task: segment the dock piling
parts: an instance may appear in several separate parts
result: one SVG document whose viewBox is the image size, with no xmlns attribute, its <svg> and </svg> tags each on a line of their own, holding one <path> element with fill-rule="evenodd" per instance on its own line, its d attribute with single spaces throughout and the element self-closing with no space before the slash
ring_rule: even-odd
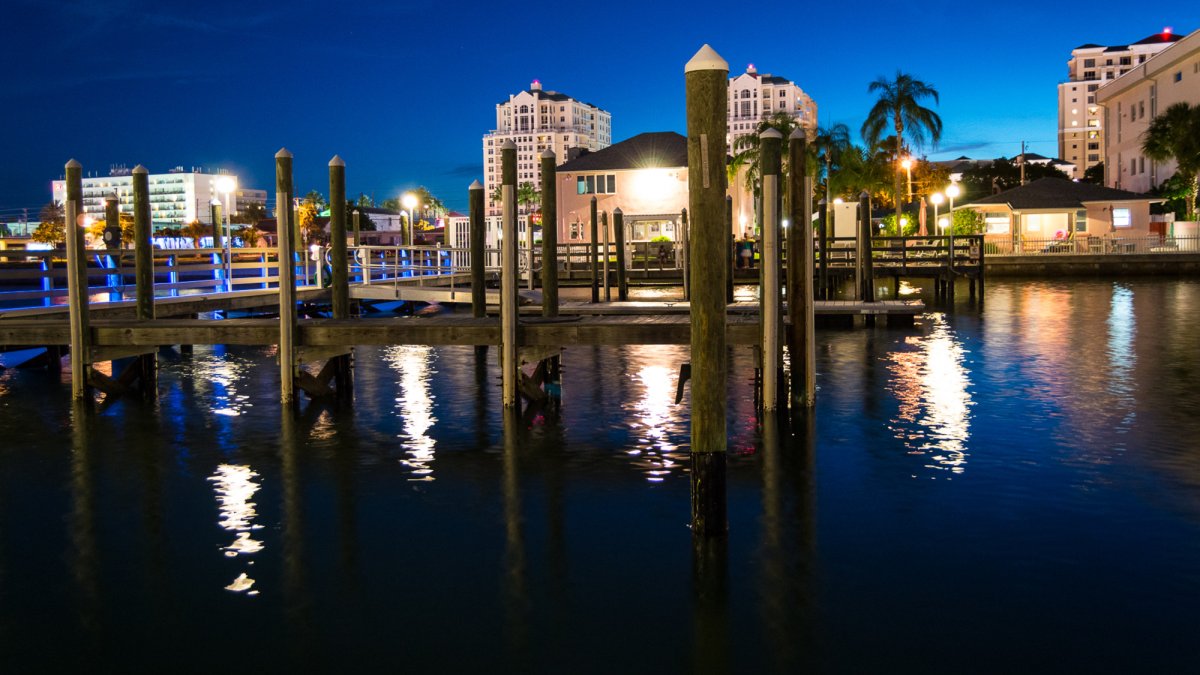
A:
<svg viewBox="0 0 1200 675">
<path fill-rule="evenodd" d="M 295 277 L 296 273 L 293 237 L 296 233 L 292 223 L 293 173 L 293 155 L 285 148 L 276 152 L 276 210 L 279 257 L 279 309 L 280 319 L 279 356 L 281 383 L 281 403 L 286 406 L 296 404 L 295 385 L 297 373 L 296 346 L 297 319 Z"/>
<path fill-rule="evenodd" d="M 708 45 L 704 45 L 685 66 L 686 103 L 691 261 L 693 268 L 699 270 L 691 279 L 691 302 L 690 306 L 692 383 L 691 407 L 692 519 L 693 536 L 702 538 L 725 537 L 727 530 L 726 501 L 726 278 L 727 274 L 723 209 L 726 195 L 727 117 L 728 64 Z"/>
<path fill-rule="evenodd" d="M 590 252 L 591 274 L 591 303 L 599 303 L 599 288 L 598 249 L 599 235 L 598 226 L 597 203 L 596 197 L 594 195 L 590 200 L 590 235 L 591 243 Z"/>
<path fill-rule="evenodd" d="M 350 308 L 346 221 L 345 162 L 336 154 L 329 162 L 330 237 L 332 311 L 334 319 L 349 319 Z M 335 392 L 339 402 L 347 403 L 352 400 L 353 384 L 352 353 L 333 356 Z"/>
<path fill-rule="evenodd" d="M 808 408 L 815 404 L 815 310 L 812 199 L 812 179 L 806 169 L 807 139 L 804 130 L 797 128 L 789 138 L 789 201 L 791 226 L 788 230 L 788 277 L 787 298 L 790 326 L 788 347 L 791 366 L 791 395 L 794 403 Z"/>
<path fill-rule="evenodd" d="M 512 140 L 507 140 L 502 146 L 501 156 L 502 178 L 502 217 L 501 286 L 500 308 L 501 318 L 501 359 L 503 391 L 502 399 L 504 408 L 512 408 L 518 405 L 520 365 L 518 358 L 517 331 L 517 293 L 519 281 L 517 277 L 517 243 L 516 164 L 517 146 Z"/>
<path fill-rule="evenodd" d="M 148 177 L 148 170 L 139 164 L 132 171 L 132 181 L 133 200 L 136 308 L 136 316 L 139 321 L 151 321 L 155 318 L 154 299 L 154 280 L 152 246 L 152 226 L 150 212 Z M 157 354 L 152 353 L 139 356 L 140 377 L 143 394 L 156 389 L 157 363 Z"/>
<path fill-rule="evenodd" d="M 760 156 L 763 224 L 761 260 L 762 278 L 760 309 L 762 332 L 761 346 L 762 354 L 762 396 L 763 410 L 776 410 L 779 391 L 779 374 L 782 362 L 781 355 L 780 333 L 782 328 L 780 288 L 780 259 L 779 255 L 780 213 L 781 133 L 772 127 L 760 134 Z"/>
<path fill-rule="evenodd" d="M 558 226 L 556 180 L 542 180 L 542 206 L 541 210 L 543 234 L 542 247 L 542 271 L 543 317 L 557 317 L 559 312 L 558 285 L 558 253 L 557 230 Z M 541 156 L 541 176 L 555 176 L 556 156 L 552 150 L 546 149 Z"/>
<path fill-rule="evenodd" d="M 72 400 L 84 400 L 89 394 L 89 377 L 91 369 L 90 348 L 90 330 L 88 312 L 88 281 L 82 223 L 82 165 L 72 158 L 65 166 L 66 201 L 64 205 L 64 221 L 66 250 L 68 269 L 68 297 L 70 332 Z"/>
<path fill-rule="evenodd" d="M 615 208 L 612 214 L 612 226 L 615 237 L 616 253 L 616 268 L 617 278 L 618 300 L 623 302 L 628 300 L 628 287 L 626 275 L 626 251 L 623 213 L 620 208 Z"/>
</svg>

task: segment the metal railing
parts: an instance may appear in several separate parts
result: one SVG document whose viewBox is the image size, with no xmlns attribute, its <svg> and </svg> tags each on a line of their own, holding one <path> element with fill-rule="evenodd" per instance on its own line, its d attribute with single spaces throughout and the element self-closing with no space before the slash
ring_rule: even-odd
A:
<svg viewBox="0 0 1200 675">
<path fill-rule="evenodd" d="M 1075 237 L 1067 239 L 1040 239 L 1022 238 L 1016 241 L 1009 239 L 986 239 L 985 246 L 987 255 L 1012 256 L 1051 255 L 1055 256 L 1094 255 L 1161 254 L 1200 253 L 1200 237 L 1174 237 L 1166 235 L 1151 235 L 1139 237 L 1103 236 Z"/>
</svg>

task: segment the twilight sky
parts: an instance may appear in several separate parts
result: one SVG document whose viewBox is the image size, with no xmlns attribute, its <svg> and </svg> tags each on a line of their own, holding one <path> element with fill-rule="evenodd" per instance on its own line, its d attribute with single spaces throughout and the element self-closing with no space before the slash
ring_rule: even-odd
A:
<svg viewBox="0 0 1200 675">
<path fill-rule="evenodd" d="M 110 164 L 144 164 L 154 173 L 179 165 L 231 169 L 249 186 L 274 191 L 273 154 L 284 145 L 295 154 L 297 191 L 328 190 L 326 163 L 336 152 L 347 162 L 347 191 L 383 199 L 423 183 L 453 208 L 465 209 L 467 186 L 481 174 L 481 136 L 494 126 L 494 105 L 533 80 L 611 111 L 615 142 L 646 131 L 685 130 L 683 64 L 707 41 L 740 73 L 748 65 L 795 81 L 818 103 L 820 124 L 846 122 L 856 134 L 873 99 L 865 90 L 870 80 L 903 69 L 937 87 L 945 136 L 930 158 L 1013 156 L 1026 139 L 1032 152 L 1056 155 L 1056 89 L 1071 49 L 1083 43 L 1126 44 L 1169 26 L 1182 35 L 1198 28 L 1195 0 L 1166 0 L 1148 4 L 1097 0 L 1087 5 L 1049 2 L 964 3 L 933 0 L 923 3 L 740 3 L 697 1 L 685 12 L 675 2 L 538 2 L 294 0 L 275 4 L 221 0 L 181 3 L 134 0 L 8 0 L 0 28 L 4 57 L 0 103 L 5 163 L 0 168 L 0 221 L 17 220 L 25 207 L 33 219 L 69 157 L 80 159 L 86 172 L 107 173 Z"/>
</svg>

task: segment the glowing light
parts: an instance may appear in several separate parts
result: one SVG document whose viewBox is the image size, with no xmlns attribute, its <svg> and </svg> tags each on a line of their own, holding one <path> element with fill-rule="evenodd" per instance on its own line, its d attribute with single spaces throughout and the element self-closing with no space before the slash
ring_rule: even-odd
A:
<svg viewBox="0 0 1200 675">
<path fill-rule="evenodd" d="M 226 194 L 233 191 L 236 187 L 236 183 L 232 176 L 225 175 L 220 177 L 215 181 L 215 186 L 218 191 Z"/>
<path fill-rule="evenodd" d="M 405 193 L 402 197 L 402 204 L 404 208 L 411 211 L 417 206 L 418 202 L 416 195 L 410 192 L 411 193 Z"/>
<path fill-rule="evenodd" d="M 662 200 L 676 190 L 676 181 L 673 173 L 665 169 L 640 169 L 633 174 L 630 195 L 636 199 L 648 201 L 655 200 Z"/>
<path fill-rule="evenodd" d="M 410 481 L 434 481 L 432 464 L 435 458 L 435 440 L 427 434 L 438 420 L 433 414 L 434 398 L 431 391 L 431 379 L 437 372 L 430 366 L 435 354 L 431 347 L 419 345 L 396 345 L 388 348 L 385 353 L 389 364 L 400 373 L 400 394 L 395 400 L 396 408 L 403 421 L 402 447 L 407 456 L 399 462 L 410 469 L 413 476 Z"/>
<path fill-rule="evenodd" d="M 913 162 L 911 158 L 906 158 L 902 160 L 900 164 L 904 169 L 909 170 L 913 166 Z"/>
<path fill-rule="evenodd" d="M 235 540 L 228 546 L 223 548 L 226 557 L 235 558 L 242 555 L 249 555 L 263 551 L 264 544 L 252 538 L 253 530 L 263 529 L 261 525 L 256 525 L 253 521 L 256 516 L 255 504 L 251 499 L 260 486 L 252 480 L 259 476 L 247 465 L 220 464 L 209 480 L 215 484 L 220 514 L 219 527 L 235 534 Z M 255 581 L 243 572 L 225 589 L 237 592 L 248 591 Z"/>
<path fill-rule="evenodd" d="M 951 199 L 957 198 L 961 193 L 961 191 L 957 183 L 951 183 L 945 190 L 946 195 Z"/>
<path fill-rule="evenodd" d="M 938 219 L 938 225 L 943 231 L 949 226 L 949 218 L 943 216 Z"/>
<path fill-rule="evenodd" d="M 840 197 L 836 197 L 833 202 L 835 205 L 839 205 L 844 203 L 844 200 Z"/>
<path fill-rule="evenodd" d="M 935 205 L 941 205 L 944 201 L 944 195 L 938 192 L 934 192 L 930 197 L 930 202 Z"/>
</svg>

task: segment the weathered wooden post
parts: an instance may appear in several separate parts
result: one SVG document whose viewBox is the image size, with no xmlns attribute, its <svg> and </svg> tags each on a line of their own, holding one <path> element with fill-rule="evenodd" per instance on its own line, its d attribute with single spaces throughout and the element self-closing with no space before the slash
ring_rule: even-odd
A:
<svg viewBox="0 0 1200 675">
<path fill-rule="evenodd" d="M 762 398 L 764 411 L 776 410 L 779 391 L 779 374 L 782 362 L 780 336 L 782 326 L 780 290 L 780 254 L 779 247 L 780 225 L 780 186 L 782 134 L 776 129 L 770 128 L 760 134 L 760 161 L 762 185 L 763 217 L 762 240 L 762 282 L 760 308 L 762 332 L 760 345 L 762 354 Z"/>
<path fill-rule="evenodd" d="M 682 236 L 681 254 L 683 259 L 681 267 L 682 280 L 685 300 L 690 300 L 691 268 L 691 250 L 690 245 L 691 235 L 687 209 L 685 208 L 681 210 L 680 221 Z"/>
<path fill-rule="evenodd" d="M 214 197 L 210 204 L 210 217 L 212 221 L 212 248 L 222 248 L 221 221 L 222 223 L 221 206 L 219 199 Z"/>
<path fill-rule="evenodd" d="M 600 213 L 603 248 L 602 277 L 604 281 L 604 296 L 605 302 L 611 302 L 611 281 L 609 267 L 611 236 L 609 225 L 608 213 L 604 212 Z"/>
<path fill-rule="evenodd" d="M 692 520 L 693 536 L 720 537 L 726 535 L 726 318 L 725 285 L 726 265 L 723 208 L 726 194 L 727 114 L 728 65 L 709 45 L 704 45 L 685 66 L 688 145 L 689 211 L 691 222 L 691 261 L 698 273 L 692 278 L 690 303 L 692 384 L 691 400 Z"/>
<path fill-rule="evenodd" d="M 594 195 L 590 200 L 590 224 L 591 246 L 590 251 L 591 273 L 591 303 L 599 303 L 599 295 L 598 242 L 599 238 L 597 208 L 597 201 Z"/>
<path fill-rule="evenodd" d="M 89 395 L 89 376 L 91 368 L 88 282 L 83 231 L 80 221 L 82 214 L 82 165 L 72 158 L 65 166 L 66 200 L 64 206 L 65 239 L 68 268 L 68 297 L 70 336 L 72 400 L 83 400 Z"/>
<path fill-rule="evenodd" d="M 476 318 L 486 317 L 485 244 L 484 186 L 476 179 L 469 187 L 469 253 L 471 281 L 472 316 Z M 477 358 L 482 358 L 487 352 L 487 345 L 476 345 L 475 350 Z"/>
<path fill-rule="evenodd" d="M 795 403 L 808 408 L 815 404 L 815 346 L 814 268 L 812 210 L 812 180 L 807 171 L 807 139 L 803 129 L 797 128 L 789 138 L 789 198 L 791 227 L 788 232 L 788 280 L 787 296 L 790 325 L 788 348 L 791 366 L 791 398 Z"/>
<path fill-rule="evenodd" d="M 557 201 L 557 182 L 555 178 L 556 156 L 552 150 L 547 149 L 541 154 L 542 198 L 542 224 L 543 228 L 542 259 L 543 317 L 557 317 L 559 312 L 558 283 L 558 242 L 557 238 L 558 226 Z"/>
<path fill-rule="evenodd" d="M 628 285 L 626 275 L 626 266 L 625 233 L 622 211 L 619 207 L 614 209 L 612 215 L 613 231 L 615 235 L 618 301 L 624 302 L 628 300 Z"/>
<path fill-rule="evenodd" d="M 873 275 L 873 237 L 871 217 L 870 196 L 868 192 L 864 191 L 859 196 L 859 251 L 858 255 L 860 275 L 860 299 L 865 302 L 875 302 L 875 287 Z"/>
<path fill-rule="evenodd" d="M 105 225 L 106 229 L 116 228 L 120 229 L 118 198 L 115 192 L 105 196 Z M 106 248 L 112 249 L 113 248 L 119 248 L 108 241 Z"/>
<path fill-rule="evenodd" d="M 117 270 L 116 274 L 106 274 L 106 281 L 109 291 L 108 297 L 110 301 L 117 302 L 124 300 L 121 288 L 125 285 L 119 269 L 119 265 L 121 243 L 118 198 L 115 191 L 105 196 L 105 228 L 102 235 L 105 247 L 108 251 L 105 256 L 104 267 Z"/>
<path fill-rule="evenodd" d="M 361 208 L 355 208 L 353 212 L 353 244 L 356 248 L 361 245 Z"/>
<path fill-rule="evenodd" d="M 297 321 L 295 277 L 296 273 L 294 254 L 295 242 L 292 237 L 296 234 L 292 221 L 293 173 L 293 155 L 283 147 L 276 155 L 276 217 L 280 266 L 279 271 L 279 304 L 280 322 L 279 357 L 281 381 L 281 403 L 285 405 L 295 405 L 295 382 L 297 373 L 296 344 Z"/>
<path fill-rule="evenodd" d="M 330 244 L 331 272 L 332 310 L 334 319 L 350 319 L 349 274 L 348 275 L 345 178 L 345 163 L 336 154 L 329 162 Z M 348 402 L 352 399 L 353 383 L 352 354 L 340 354 L 330 358 L 335 359 L 334 369 L 335 392 L 339 401 Z"/>
<path fill-rule="evenodd" d="M 535 275 L 534 264 L 535 260 L 534 239 L 534 226 L 532 213 L 526 213 L 526 248 L 527 270 L 527 287 L 531 292 L 535 287 Z"/>
<path fill-rule="evenodd" d="M 132 179 L 134 230 L 136 309 L 136 318 L 140 321 L 149 321 L 155 318 L 154 301 L 154 281 L 152 243 L 152 225 L 151 221 L 148 182 L 148 170 L 139 164 L 132 171 Z M 139 355 L 140 369 L 139 376 L 143 392 L 148 393 L 156 389 L 157 363 L 156 353 Z"/>
<path fill-rule="evenodd" d="M 501 333 L 502 399 L 504 408 L 512 408 L 518 405 L 519 368 L 517 338 L 517 295 L 518 291 L 517 266 L 516 160 L 517 148 L 513 140 L 506 140 L 502 146 L 501 158 L 502 178 L 502 216 L 501 291 L 500 303 L 501 319 Z"/>
<path fill-rule="evenodd" d="M 731 196 L 726 196 L 725 203 L 725 227 L 722 239 L 727 240 L 726 247 L 726 260 L 725 265 L 727 270 L 726 303 L 734 303 L 734 272 L 737 253 L 735 244 L 736 240 L 735 236 L 732 232 L 733 215 L 733 204 Z"/>
<path fill-rule="evenodd" d="M 830 220 L 828 216 L 831 203 L 824 198 L 818 202 L 818 216 L 819 258 L 820 258 L 817 289 L 819 296 L 823 299 L 831 299 L 831 294 L 829 290 L 828 271 L 828 228 Z"/>
</svg>

